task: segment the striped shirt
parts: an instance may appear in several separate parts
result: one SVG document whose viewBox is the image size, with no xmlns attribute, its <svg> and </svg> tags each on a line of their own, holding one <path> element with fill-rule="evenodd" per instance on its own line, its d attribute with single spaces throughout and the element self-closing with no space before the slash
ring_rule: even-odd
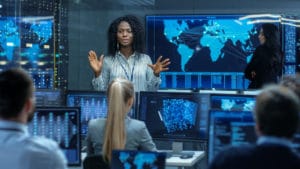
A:
<svg viewBox="0 0 300 169">
<path fill-rule="evenodd" d="M 102 69 L 100 76 L 94 78 L 92 81 L 93 89 L 101 91 L 106 91 L 109 84 L 112 80 L 118 77 L 120 78 L 124 78 L 130 81 L 134 84 L 134 88 L 136 92 L 143 91 L 154 91 L 158 90 L 161 82 L 161 78 L 155 76 L 152 69 L 147 64 L 153 64 L 149 56 L 145 54 L 137 53 L 136 52 L 132 55 L 127 58 L 119 52 L 114 57 L 110 56 L 104 57 Z"/>
</svg>

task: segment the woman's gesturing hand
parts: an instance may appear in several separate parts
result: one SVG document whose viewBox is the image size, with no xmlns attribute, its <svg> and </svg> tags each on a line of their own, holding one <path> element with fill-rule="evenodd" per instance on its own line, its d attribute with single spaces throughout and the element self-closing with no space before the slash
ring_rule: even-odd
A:
<svg viewBox="0 0 300 169">
<path fill-rule="evenodd" d="M 165 71 L 169 69 L 168 66 L 171 63 L 169 58 L 165 59 L 162 62 L 162 56 L 160 56 L 157 60 L 155 64 L 148 64 L 149 67 L 151 67 L 155 76 L 159 76 L 160 72 Z"/>
<path fill-rule="evenodd" d="M 91 50 L 90 52 L 89 50 L 88 57 L 90 65 L 90 66 L 92 69 L 95 75 L 95 77 L 97 77 L 101 74 L 101 70 L 102 68 L 104 55 L 102 54 L 99 59 L 98 59 L 97 55 L 95 51 Z"/>
</svg>

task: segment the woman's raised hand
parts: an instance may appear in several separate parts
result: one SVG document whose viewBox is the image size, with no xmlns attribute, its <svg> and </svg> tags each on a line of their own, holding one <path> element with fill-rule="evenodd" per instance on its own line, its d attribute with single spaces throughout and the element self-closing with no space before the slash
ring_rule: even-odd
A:
<svg viewBox="0 0 300 169">
<path fill-rule="evenodd" d="M 88 58 L 89 60 L 90 66 L 92 69 L 95 75 L 95 77 L 98 77 L 101 73 L 103 62 L 104 55 L 102 54 L 98 60 L 98 58 L 96 52 L 92 50 L 90 50 L 88 54 Z"/>
<path fill-rule="evenodd" d="M 160 56 L 157 60 L 155 64 L 148 64 L 149 67 L 151 67 L 155 76 L 159 76 L 160 72 L 165 71 L 169 69 L 168 66 L 171 63 L 169 58 L 165 59 L 162 62 L 162 56 Z"/>
</svg>

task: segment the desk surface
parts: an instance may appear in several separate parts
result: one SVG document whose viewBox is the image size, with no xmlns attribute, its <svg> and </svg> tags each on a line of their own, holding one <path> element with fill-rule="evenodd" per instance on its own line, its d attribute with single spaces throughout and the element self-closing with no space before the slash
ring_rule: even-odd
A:
<svg viewBox="0 0 300 169">
<path fill-rule="evenodd" d="M 194 152 L 194 154 L 192 158 L 184 159 L 183 159 L 178 156 L 173 156 L 166 159 L 166 166 L 177 166 L 188 167 L 192 166 L 199 161 L 205 156 L 205 152 L 203 151 L 186 151 L 189 152 Z M 184 150 L 183 152 L 185 152 Z"/>
<path fill-rule="evenodd" d="M 166 165 L 169 166 L 175 166 L 190 167 L 192 166 L 200 160 L 205 156 L 205 152 L 203 151 L 192 151 L 195 153 L 192 158 L 184 159 L 181 158 L 176 156 L 172 157 L 166 159 Z"/>
<path fill-rule="evenodd" d="M 194 154 L 192 158 L 184 159 L 183 159 L 178 156 L 173 156 L 166 159 L 166 166 L 170 166 L 183 167 L 190 167 L 192 166 L 199 161 L 204 158 L 205 154 L 205 151 L 182 151 L 185 152 L 193 152 Z M 82 158 L 83 160 L 86 156 L 86 153 L 82 153 Z M 167 152 L 171 151 L 169 150 L 165 150 L 167 151 L 162 150 L 162 151 Z M 71 167 L 69 168 L 75 169 L 77 167 Z"/>
</svg>

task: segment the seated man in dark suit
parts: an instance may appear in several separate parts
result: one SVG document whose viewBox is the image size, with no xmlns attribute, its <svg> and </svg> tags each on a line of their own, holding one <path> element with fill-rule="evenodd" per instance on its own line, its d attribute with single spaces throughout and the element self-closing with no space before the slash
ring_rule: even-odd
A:
<svg viewBox="0 0 300 169">
<path fill-rule="evenodd" d="M 299 117 L 299 108 L 300 104 L 298 99 L 294 92 L 287 88 L 282 86 L 269 86 L 262 91 L 256 98 L 256 105 L 254 111 L 254 118 L 256 122 L 256 131 L 258 136 L 257 145 L 251 145 L 227 148 L 218 154 L 209 165 L 209 169 L 300 169 L 300 157 L 292 148 L 291 140 L 297 129 Z"/>
</svg>

